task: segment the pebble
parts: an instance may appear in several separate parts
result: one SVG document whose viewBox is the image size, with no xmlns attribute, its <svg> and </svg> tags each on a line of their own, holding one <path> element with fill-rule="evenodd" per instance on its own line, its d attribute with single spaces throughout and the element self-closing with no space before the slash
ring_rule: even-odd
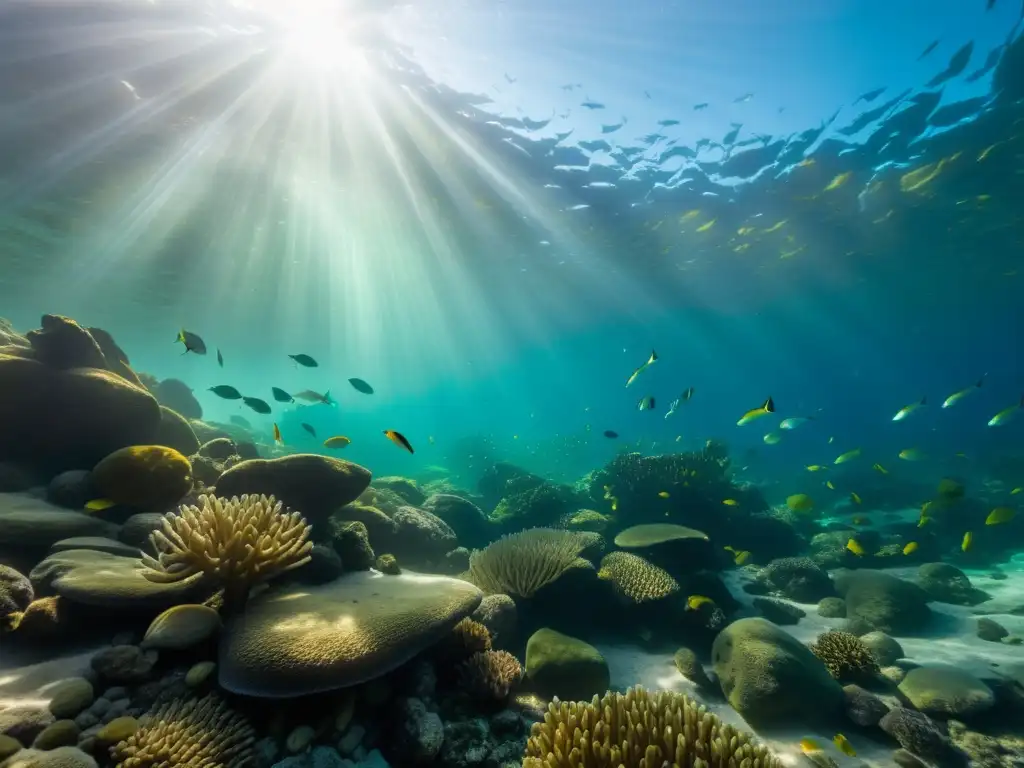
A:
<svg viewBox="0 0 1024 768">
<path fill-rule="evenodd" d="M 83 678 L 77 677 L 62 681 L 51 689 L 51 700 L 49 706 L 50 711 L 57 719 L 73 718 L 93 704 L 94 692 L 92 684 Z"/>
<path fill-rule="evenodd" d="M 361 742 L 365 733 L 365 728 L 358 724 L 354 724 L 349 727 L 347 732 L 343 735 L 338 744 L 338 751 L 344 755 L 351 754 Z"/>
<path fill-rule="evenodd" d="M 315 730 L 312 726 L 306 725 L 301 725 L 294 729 L 288 736 L 286 740 L 286 749 L 293 754 L 297 754 L 306 750 L 312 742 L 315 737 Z"/>
</svg>

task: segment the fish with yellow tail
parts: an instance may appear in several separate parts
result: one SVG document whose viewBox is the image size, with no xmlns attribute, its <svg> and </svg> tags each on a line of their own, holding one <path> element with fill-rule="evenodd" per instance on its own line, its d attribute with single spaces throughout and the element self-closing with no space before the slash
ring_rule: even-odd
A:
<svg viewBox="0 0 1024 768">
<path fill-rule="evenodd" d="M 862 505 L 862 500 L 860 496 L 855 492 L 850 492 L 850 499 L 854 504 L 858 505 Z"/>
<path fill-rule="evenodd" d="M 1016 515 L 1016 510 L 1010 507 L 1004 506 L 994 508 L 985 519 L 985 525 L 989 526 L 1002 524 L 1011 521 Z"/>
<path fill-rule="evenodd" d="M 647 361 L 635 369 L 628 378 L 625 386 L 629 387 L 647 368 L 658 360 L 657 352 L 653 349 Z"/>
<path fill-rule="evenodd" d="M 714 605 L 714 601 L 710 598 L 702 595 L 690 595 L 687 600 L 687 610 L 698 610 L 705 605 Z"/>
<path fill-rule="evenodd" d="M 846 549 L 856 556 L 860 557 L 865 555 L 865 551 L 861 544 L 855 538 L 850 538 L 846 545 Z"/>
<path fill-rule="evenodd" d="M 1019 402 L 1002 410 L 988 421 L 988 426 L 993 427 L 1005 425 L 1011 419 L 1024 407 L 1024 396 L 1022 396 Z"/>
<path fill-rule="evenodd" d="M 200 355 L 207 355 L 207 348 L 202 338 L 198 335 L 182 328 L 175 339 L 175 343 L 182 343 L 186 350 L 181 354 L 186 354 L 190 352 Z"/>
<path fill-rule="evenodd" d="M 414 455 L 414 450 L 409 441 L 400 433 L 394 430 L 384 430 L 383 434 L 396 445 Z"/>
<path fill-rule="evenodd" d="M 737 422 L 737 426 L 742 426 L 762 417 L 775 412 L 775 405 L 772 397 L 768 397 L 766 401 L 761 406 L 747 411 Z"/>
<path fill-rule="evenodd" d="M 893 416 L 892 421 L 903 421 L 920 408 L 927 404 L 927 399 L 924 395 L 920 401 L 907 405 L 902 408 Z"/>
<path fill-rule="evenodd" d="M 949 408 L 956 404 L 982 387 L 985 381 L 986 375 L 982 375 L 974 384 L 952 394 L 943 402 L 941 407 L 945 409 Z"/>
<path fill-rule="evenodd" d="M 283 441 L 281 433 L 277 423 L 273 423 L 273 438 L 275 442 L 279 444 L 283 444 Z"/>
<path fill-rule="evenodd" d="M 873 469 L 881 474 L 885 475 L 889 474 L 888 470 L 884 468 L 880 463 L 874 463 L 872 467 Z"/>
<path fill-rule="evenodd" d="M 910 461 L 920 461 L 925 458 L 925 454 L 918 448 L 908 448 L 900 451 L 898 455 L 901 460 Z"/>
<path fill-rule="evenodd" d="M 816 740 L 809 738 L 800 740 L 799 744 L 802 754 L 811 762 L 820 768 L 839 768 L 838 763 L 824 751 L 820 744 Z"/>
<path fill-rule="evenodd" d="M 841 733 L 837 733 L 833 738 L 833 742 L 842 753 L 850 757 L 856 757 L 856 751 L 845 736 Z"/>
<path fill-rule="evenodd" d="M 961 547 L 962 552 L 967 553 L 971 549 L 973 542 L 973 533 L 970 531 L 966 531 L 964 535 L 962 540 Z"/>
<path fill-rule="evenodd" d="M 856 448 L 839 455 L 834 461 L 834 465 L 841 465 L 857 458 L 861 455 L 861 448 Z"/>
</svg>

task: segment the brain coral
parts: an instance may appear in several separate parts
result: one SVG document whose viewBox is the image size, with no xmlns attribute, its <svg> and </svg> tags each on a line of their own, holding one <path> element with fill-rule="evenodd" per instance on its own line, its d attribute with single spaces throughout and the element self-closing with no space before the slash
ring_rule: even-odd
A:
<svg viewBox="0 0 1024 768">
<path fill-rule="evenodd" d="M 472 553 L 467 579 L 489 594 L 501 593 L 526 598 L 531 597 L 541 588 L 555 581 L 570 569 L 578 567 L 592 567 L 589 562 L 579 557 L 580 553 L 592 543 L 592 538 L 568 531 L 546 528 L 533 528 L 504 536 L 483 549 Z"/>
<path fill-rule="evenodd" d="M 669 765 L 685 768 L 740 766 L 747 768 L 782 768 L 782 763 L 763 746 L 755 744 L 751 734 L 738 731 L 684 695 L 667 690 L 651 694 L 638 686 L 623 693 L 609 692 L 600 700 L 596 695 L 591 702 L 552 702 L 542 722 L 533 726 L 522 768 L 603 768 L 645 768 Z"/>
<path fill-rule="evenodd" d="M 610 581 L 623 596 L 636 603 L 660 599 L 673 594 L 679 590 L 679 585 L 670 574 L 639 556 L 631 553 L 617 551 L 608 554 L 602 559 L 598 575 L 601 579 Z"/>
</svg>

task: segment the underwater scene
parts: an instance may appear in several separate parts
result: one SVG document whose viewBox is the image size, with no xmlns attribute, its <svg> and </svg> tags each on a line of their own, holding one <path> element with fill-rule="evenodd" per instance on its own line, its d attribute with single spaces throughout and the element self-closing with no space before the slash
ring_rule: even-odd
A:
<svg viewBox="0 0 1024 768">
<path fill-rule="evenodd" d="M 0 25 L 0 768 L 1024 768 L 1024 4 L 1019 0 L 729 0 L 478 0 L 2 0 Z"/>
</svg>

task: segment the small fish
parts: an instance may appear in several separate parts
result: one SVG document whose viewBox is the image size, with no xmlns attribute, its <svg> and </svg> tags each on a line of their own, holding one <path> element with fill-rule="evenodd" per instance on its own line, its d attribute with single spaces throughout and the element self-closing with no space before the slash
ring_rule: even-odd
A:
<svg viewBox="0 0 1024 768">
<path fill-rule="evenodd" d="M 912 541 L 903 546 L 902 553 L 905 555 L 909 555 L 918 550 L 918 542 Z"/>
<path fill-rule="evenodd" d="M 883 466 L 878 463 L 874 463 L 871 468 L 883 475 L 888 474 L 888 470 L 886 470 Z"/>
<path fill-rule="evenodd" d="M 269 414 L 271 411 L 271 407 L 264 401 L 258 398 L 250 397 L 243 397 L 242 400 L 244 404 L 256 412 L 262 414 Z"/>
<path fill-rule="evenodd" d="M 321 395 L 318 393 L 311 390 L 304 390 L 294 394 L 294 398 L 300 399 L 309 402 L 329 405 L 333 405 L 334 403 L 328 391 Z"/>
<path fill-rule="evenodd" d="M 351 378 L 348 380 L 352 387 L 359 392 L 365 394 L 370 395 L 374 394 L 374 390 L 372 386 L 364 380 L 357 378 Z"/>
<path fill-rule="evenodd" d="M 961 545 L 961 550 L 965 553 L 969 551 L 972 545 L 973 541 L 973 533 L 970 531 L 968 531 L 964 534 Z"/>
<path fill-rule="evenodd" d="M 771 396 L 760 407 L 749 410 L 737 421 L 737 426 L 742 426 L 764 416 L 775 412 L 775 405 Z"/>
<path fill-rule="evenodd" d="M 850 461 L 860 456 L 862 451 L 859 447 L 846 452 L 837 457 L 834 461 L 834 465 L 839 465 Z"/>
<path fill-rule="evenodd" d="M 731 498 L 723 500 L 722 504 L 729 506 L 739 506 L 739 502 L 734 499 Z"/>
<path fill-rule="evenodd" d="M 317 436 L 315 428 L 311 425 L 307 423 L 301 423 L 300 426 L 312 436 L 315 438 Z"/>
<path fill-rule="evenodd" d="M 735 553 L 734 560 L 735 565 L 741 566 L 745 564 L 750 558 L 752 553 L 749 551 L 743 550 Z"/>
<path fill-rule="evenodd" d="M 830 436 L 827 442 L 829 443 L 827 444 L 832 444 L 834 441 L 834 436 Z"/>
<path fill-rule="evenodd" d="M 979 389 L 983 386 L 985 379 L 985 375 L 982 375 L 976 383 L 953 394 L 946 398 L 941 407 L 944 409 L 951 407 L 961 400 Z"/>
<path fill-rule="evenodd" d="M 675 414 L 681 402 L 679 398 L 677 398 L 670 402 L 669 408 L 664 417 L 666 419 Z"/>
<path fill-rule="evenodd" d="M 985 524 L 990 526 L 1008 522 L 1014 518 L 1017 511 L 1010 507 L 1002 506 L 993 509 L 985 519 Z"/>
<path fill-rule="evenodd" d="M 763 442 L 769 445 L 773 445 L 779 443 L 782 439 L 781 433 L 777 431 L 773 431 L 768 433 L 763 436 Z"/>
<path fill-rule="evenodd" d="M 806 467 L 807 470 L 812 472 L 825 471 L 829 467 L 815 464 L 813 464 Z"/>
<path fill-rule="evenodd" d="M 317 360 L 306 354 L 296 354 L 297 355 L 287 355 L 300 366 L 313 368 L 318 366 Z"/>
<path fill-rule="evenodd" d="M 831 480 L 827 481 L 826 482 L 826 487 L 830 489 L 831 490 L 835 490 L 835 487 Z"/>
<path fill-rule="evenodd" d="M 633 383 L 640 374 L 644 372 L 647 368 L 658 360 L 657 352 L 653 349 L 650 356 L 646 362 L 634 370 L 632 374 L 628 378 L 625 386 L 628 387 Z"/>
<path fill-rule="evenodd" d="M 801 493 L 790 495 L 786 500 L 786 504 L 789 509 L 795 512 L 808 512 L 812 510 L 814 506 L 813 499 L 806 494 Z"/>
<path fill-rule="evenodd" d="M 276 422 L 273 425 L 273 437 L 274 441 L 280 444 L 283 444 L 283 441 L 280 430 Z"/>
<path fill-rule="evenodd" d="M 252 425 L 248 420 L 241 416 L 237 415 L 232 415 L 229 419 L 229 423 L 248 429 L 250 429 Z"/>
<path fill-rule="evenodd" d="M 243 398 L 241 394 L 235 387 L 228 385 L 219 385 L 209 388 L 209 390 L 219 397 L 229 400 L 238 400 Z"/>
<path fill-rule="evenodd" d="M 1024 405 L 1024 395 L 1017 404 L 1007 407 L 998 413 L 987 422 L 989 427 L 1001 426 L 1007 423 Z"/>
<path fill-rule="evenodd" d="M 927 397 L 922 397 L 920 401 L 905 406 L 896 413 L 892 419 L 892 421 L 901 421 L 905 419 L 918 409 L 927 404 Z"/>
<path fill-rule="evenodd" d="M 435 442 L 435 438 L 431 435 L 432 436 L 428 436 L 428 442 L 430 445 L 434 445 L 436 441 Z"/>
<path fill-rule="evenodd" d="M 690 595 L 687 600 L 687 610 L 698 610 L 705 605 L 714 605 L 714 601 L 710 598 L 702 595 Z"/>
<path fill-rule="evenodd" d="M 217 361 L 219 366 L 223 368 L 224 362 L 223 357 L 221 352 L 218 347 L 217 354 Z"/>
<path fill-rule="evenodd" d="M 656 403 L 654 396 L 645 396 L 640 399 L 637 404 L 637 409 L 641 411 L 650 410 L 654 410 Z"/>
<path fill-rule="evenodd" d="M 916 527 L 921 528 L 930 522 L 931 522 L 931 518 L 927 516 L 922 514 L 920 517 Z"/>
<path fill-rule="evenodd" d="M 919 61 L 929 55 L 939 44 L 939 39 L 935 39 L 926 47 L 918 57 L 918 61 Z"/>
<path fill-rule="evenodd" d="M 1010 494 L 1015 495 L 1019 494 L 1024 491 L 1024 487 L 1015 487 L 1015 488 L 1011 490 Z"/>
<path fill-rule="evenodd" d="M 204 341 L 196 334 L 189 332 L 182 328 L 175 339 L 175 343 L 183 343 L 185 350 L 184 354 L 191 352 L 200 355 L 204 355 L 208 352 Z"/>
<path fill-rule="evenodd" d="M 658 494 L 659 497 L 665 499 L 669 498 L 670 496 L 669 492 L 665 491 L 660 491 Z"/>
<path fill-rule="evenodd" d="M 900 451 L 898 455 L 900 459 L 907 461 L 918 461 L 922 460 L 926 457 L 923 452 L 916 448 L 908 448 Z"/>
<path fill-rule="evenodd" d="M 615 439 L 619 437 L 618 433 L 612 430 L 606 430 L 603 432 L 603 436 L 609 439 Z"/>
<path fill-rule="evenodd" d="M 413 454 L 414 450 L 408 440 L 400 433 L 394 430 L 384 430 L 383 434 L 396 445 Z"/>
<path fill-rule="evenodd" d="M 841 733 L 838 733 L 834 736 L 833 741 L 837 748 L 844 754 L 850 757 L 856 757 L 856 751 L 845 736 Z"/>
<path fill-rule="evenodd" d="M 824 191 L 832 191 L 841 187 L 851 178 L 853 172 L 846 172 L 836 175 L 832 180 L 824 189 Z"/>
<path fill-rule="evenodd" d="M 807 738 L 800 740 L 799 745 L 804 754 L 823 751 L 821 745 L 813 739 Z"/>
<path fill-rule="evenodd" d="M 851 492 L 850 497 L 851 501 L 855 504 L 860 505 L 862 504 L 862 500 L 860 496 L 855 492 Z"/>
<path fill-rule="evenodd" d="M 864 555 L 865 551 L 861 545 L 854 538 L 850 538 L 846 545 L 846 549 L 855 555 L 859 557 Z"/>
<path fill-rule="evenodd" d="M 689 402 L 695 394 L 695 388 L 691 386 L 685 390 L 682 394 L 680 399 L 684 402 Z"/>
<path fill-rule="evenodd" d="M 91 511 L 102 511 L 116 506 L 116 502 L 105 498 L 89 500 L 85 505 L 85 509 Z"/>
<path fill-rule="evenodd" d="M 351 440 L 345 436 L 333 436 L 324 441 L 323 446 L 327 448 L 344 448 L 350 444 Z"/>
<path fill-rule="evenodd" d="M 295 398 L 285 391 L 277 387 L 271 387 L 274 400 L 278 402 L 289 403 L 295 402 Z"/>
<path fill-rule="evenodd" d="M 786 430 L 793 430 L 813 419 L 813 417 L 791 417 L 783 420 L 780 424 L 780 428 Z"/>
<path fill-rule="evenodd" d="M 708 231 L 714 227 L 716 223 L 717 219 L 711 219 L 711 220 L 703 224 L 696 229 L 696 233 L 703 233 Z"/>
</svg>

